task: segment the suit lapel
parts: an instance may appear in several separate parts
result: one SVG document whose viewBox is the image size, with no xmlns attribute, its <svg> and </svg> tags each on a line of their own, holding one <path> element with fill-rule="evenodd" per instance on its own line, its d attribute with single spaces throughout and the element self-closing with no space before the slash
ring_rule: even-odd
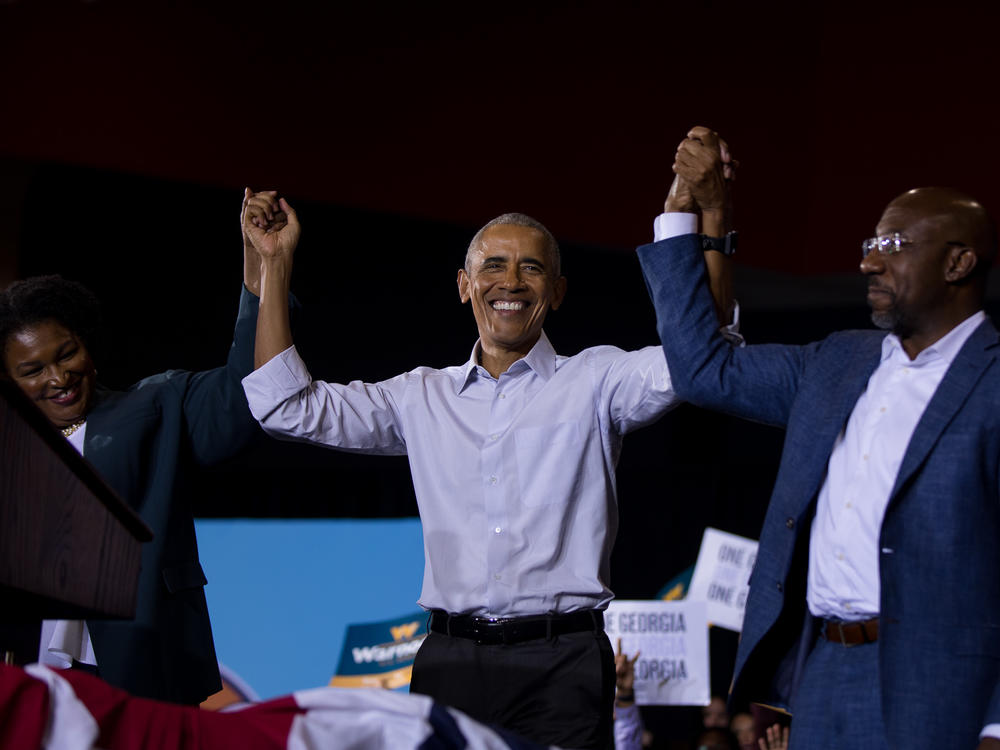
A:
<svg viewBox="0 0 1000 750">
<path fill-rule="evenodd" d="M 998 340 L 998 332 L 991 322 L 987 320 L 977 327 L 961 349 L 936 390 L 917 425 L 903 458 L 890 498 L 891 504 L 900 490 L 922 464 L 945 429 L 965 403 L 972 393 L 976 384 L 996 357 Z"/>
</svg>

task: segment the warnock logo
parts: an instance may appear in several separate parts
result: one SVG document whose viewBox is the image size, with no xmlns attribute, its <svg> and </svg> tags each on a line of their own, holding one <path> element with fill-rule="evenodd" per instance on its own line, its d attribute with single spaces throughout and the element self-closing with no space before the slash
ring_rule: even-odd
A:
<svg viewBox="0 0 1000 750">
<path fill-rule="evenodd" d="M 419 622 L 415 621 L 412 622 L 390 627 L 390 631 L 394 641 L 398 642 L 407 639 L 412 638 L 419 626 Z"/>
<path fill-rule="evenodd" d="M 393 661 L 397 662 L 413 658 L 423 641 L 425 636 L 414 638 L 420 624 L 418 620 L 389 627 L 394 643 L 352 647 L 352 654 L 355 664 L 369 663 L 373 662 L 383 664 Z"/>
<path fill-rule="evenodd" d="M 348 626 L 341 652 L 338 667 L 329 684 L 339 687 L 380 687 L 392 690 L 404 690 L 409 685 L 414 657 L 426 636 L 425 626 L 426 614 L 422 612 L 411 612 L 401 616 L 379 622 L 353 624 Z"/>
</svg>

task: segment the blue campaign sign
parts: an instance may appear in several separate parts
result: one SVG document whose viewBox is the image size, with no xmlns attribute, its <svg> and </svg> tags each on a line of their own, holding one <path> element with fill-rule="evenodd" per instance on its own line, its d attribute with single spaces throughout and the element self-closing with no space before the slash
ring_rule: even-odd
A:
<svg viewBox="0 0 1000 750">
<path fill-rule="evenodd" d="M 206 590 L 218 659 L 263 699 L 328 684 L 335 670 L 346 632 L 351 624 L 379 622 L 419 609 L 415 603 L 420 594 L 424 555 L 420 522 L 415 518 L 393 519 L 198 519 L 196 523 L 200 557 L 209 582 Z"/>
<path fill-rule="evenodd" d="M 417 611 L 405 616 L 375 623 L 357 624 L 348 626 L 337 671 L 329 684 L 339 687 L 378 687 L 390 689 L 408 689 L 415 654 L 426 635 L 427 616 L 425 612 Z"/>
</svg>

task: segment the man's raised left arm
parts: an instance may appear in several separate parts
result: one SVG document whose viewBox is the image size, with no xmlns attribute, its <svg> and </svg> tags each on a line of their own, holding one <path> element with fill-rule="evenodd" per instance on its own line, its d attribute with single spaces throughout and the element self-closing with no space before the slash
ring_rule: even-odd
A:
<svg viewBox="0 0 1000 750">
<path fill-rule="evenodd" d="M 720 325 L 728 326 L 734 323 L 733 317 L 735 310 L 730 256 L 735 248 L 735 235 L 732 231 L 732 189 L 738 163 L 732 157 L 728 144 L 713 131 L 703 126 L 695 126 L 678 146 L 673 167 L 675 177 L 664 206 L 664 214 L 657 218 L 654 228 L 656 241 L 680 235 L 697 233 L 699 217 L 703 249 L 709 284 Z"/>
</svg>

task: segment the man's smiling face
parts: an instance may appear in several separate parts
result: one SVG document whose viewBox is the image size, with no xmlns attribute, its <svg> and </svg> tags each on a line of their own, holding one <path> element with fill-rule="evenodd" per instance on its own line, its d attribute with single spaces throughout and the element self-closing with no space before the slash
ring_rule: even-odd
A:
<svg viewBox="0 0 1000 750">
<path fill-rule="evenodd" d="M 556 276 L 555 262 L 548 251 L 545 235 L 532 227 L 498 224 L 483 232 L 478 246 L 469 252 L 465 268 L 459 271 L 458 282 L 461 301 L 471 303 L 479 331 L 483 352 L 492 356 L 500 356 L 504 353 L 516 353 L 524 357 L 538 339 L 548 310 L 558 308 L 565 294 L 566 282 L 564 277 Z"/>
</svg>

